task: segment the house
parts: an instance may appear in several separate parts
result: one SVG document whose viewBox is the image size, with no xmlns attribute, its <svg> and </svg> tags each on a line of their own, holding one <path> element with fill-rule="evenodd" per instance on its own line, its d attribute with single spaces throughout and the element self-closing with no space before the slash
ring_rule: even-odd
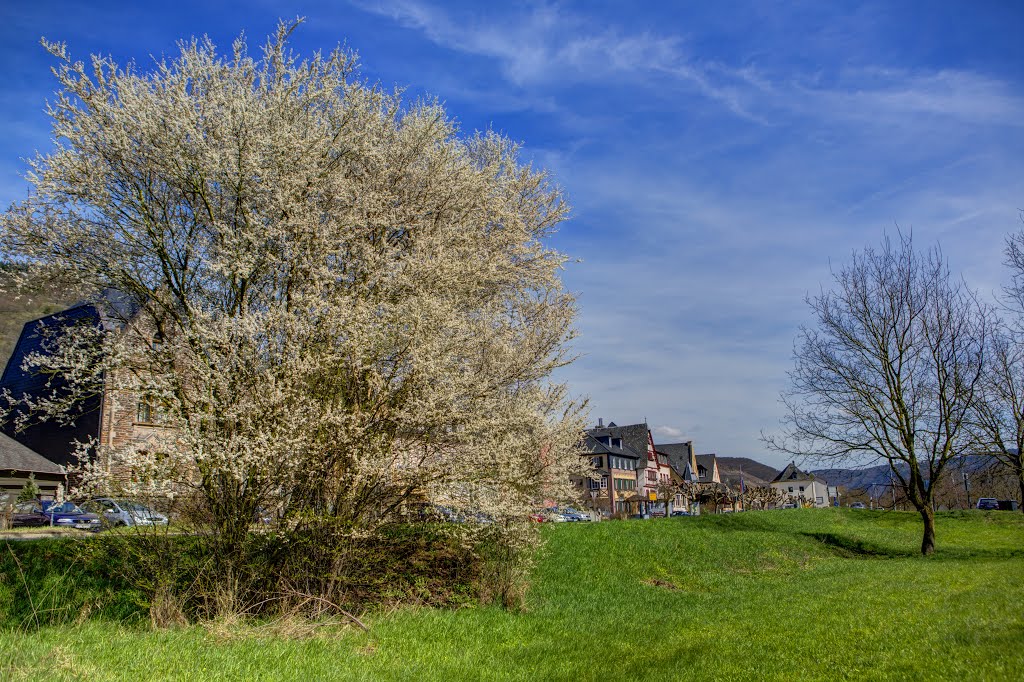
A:
<svg viewBox="0 0 1024 682">
<path fill-rule="evenodd" d="M 656 446 L 659 453 L 663 453 L 668 460 L 670 471 L 670 480 L 674 489 L 672 504 L 674 510 L 691 511 L 691 505 L 695 500 L 687 490 L 687 488 L 698 482 L 696 458 L 692 440 L 680 443 L 660 444 Z"/>
<path fill-rule="evenodd" d="M 721 479 L 716 454 L 696 455 L 698 482 L 703 483 L 721 483 Z"/>
<path fill-rule="evenodd" d="M 621 482 L 616 485 L 625 486 L 614 495 L 615 503 L 610 506 L 611 513 L 632 514 L 649 514 L 656 503 L 659 484 L 662 474 L 668 475 L 668 462 L 666 458 L 662 469 L 653 446 L 650 430 L 646 423 L 642 423 L 620 426 L 611 421 L 605 426 L 603 419 L 599 419 L 597 426 L 587 431 L 586 435 L 609 447 L 618 447 L 619 451 L 627 455 L 623 463 L 632 468 L 618 470 L 616 475 Z"/>
<path fill-rule="evenodd" d="M 697 463 L 693 440 L 679 443 L 660 444 L 656 446 L 658 450 L 666 455 L 670 466 L 670 472 L 671 481 L 676 492 L 673 501 L 673 508 L 682 511 L 691 511 L 691 505 L 697 500 L 692 494 L 692 485 L 698 483 Z"/>
<path fill-rule="evenodd" d="M 796 466 L 794 461 L 789 463 L 771 483 L 771 486 L 780 490 L 790 499 L 797 504 L 808 504 L 818 507 L 829 507 L 828 485 L 824 480 L 817 478 L 814 474 L 803 471 Z"/>
<path fill-rule="evenodd" d="M 152 404 L 124 391 L 115 391 L 110 377 L 104 377 L 102 385 L 92 394 L 76 402 L 65 420 L 41 422 L 17 408 L 0 426 L 7 435 L 56 465 L 64 467 L 76 465 L 77 444 L 91 441 L 98 446 L 117 447 L 131 443 L 158 439 L 168 429 L 160 424 L 160 415 Z M 53 377 L 26 368 L 23 363 L 32 353 L 46 352 L 46 340 L 74 325 L 89 325 L 112 330 L 124 328 L 134 317 L 134 309 L 125 297 L 109 292 L 104 294 L 102 303 L 86 302 L 25 324 L 0 380 L 0 389 L 7 390 L 15 400 L 38 398 L 55 391 L 59 392 L 67 386 L 62 376 Z M 16 423 L 19 415 L 28 417 L 24 428 L 18 428 Z"/>
<path fill-rule="evenodd" d="M 3 499 L 6 495 L 7 501 L 14 501 L 30 477 L 34 479 L 42 497 L 54 497 L 59 486 L 68 486 L 64 467 L 54 463 L 6 435 L 0 433 L 0 508 L 3 508 Z"/>
<path fill-rule="evenodd" d="M 591 502 L 591 508 L 606 516 L 610 516 L 617 513 L 629 514 L 634 506 L 637 493 L 637 483 L 636 470 L 640 456 L 624 445 L 621 436 L 614 436 L 610 433 L 589 434 L 585 436 L 584 447 L 600 478 L 586 481 L 586 486 Z"/>
</svg>

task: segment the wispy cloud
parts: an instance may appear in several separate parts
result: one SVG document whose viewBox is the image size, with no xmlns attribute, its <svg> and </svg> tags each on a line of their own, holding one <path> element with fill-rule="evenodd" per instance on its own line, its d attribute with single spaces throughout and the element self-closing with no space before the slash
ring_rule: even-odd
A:
<svg viewBox="0 0 1024 682">
<path fill-rule="evenodd" d="M 873 120 L 888 124 L 895 120 L 920 122 L 918 117 L 927 116 L 981 124 L 1024 125 L 1024 98 L 1009 83 L 984 75 L 962 70 L 915 71 L 900 69 L 878 69 L 845 70 L 841 75 L 839 82 L 828 87 L 812 84 L 794 84 L 786 94 L 786 99 L 807 113 L 836 117 Z"/>
<path fill-rule="evenodd" d="M 733 88 L 718 86 L 701 65 L 686 59 L 681 37 L 648 32 L 630 33 L 611 27 L 598 27 L 593 20 L 569 12 L 556 5 L 536 5 L 525 11 L 502 17 L 465 14 L 455 17 L 432 5 L 414 0 L 392 0 L 374 4 L 355 2 L 363 10 L 388 17 L 406 27 L 420 32 L 432 42 L 444 48 L 497 60 L 504 78 L 517 86 L 556 85 L 563 87 L 569 83 L 611 82 L 614 78 L 639 75 L 669 76 L 689 84 L 705 96 L 722 102 L 737 115 L 748 116 Z"/>
</svg>

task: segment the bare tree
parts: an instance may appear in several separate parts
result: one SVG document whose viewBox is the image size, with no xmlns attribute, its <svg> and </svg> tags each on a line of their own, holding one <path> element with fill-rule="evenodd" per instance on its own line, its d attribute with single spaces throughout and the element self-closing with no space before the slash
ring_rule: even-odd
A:
<svg viewBox="0 0 1024 682">
<path fill-rule="evenodd" d="M 911 237 L 901 235 L 896 244 L 886 238 L 879 250 L 868 248 L 854 255 L 851 263 L 834 273 L 835 289 L 807 299 L 816 325 L 802 328 L 795 344 L 791 386 L 781 396 L 788 413 L 782 420 L 782 434 L 765 438 L 771 448 L 794 455 L 864 464 L 883 462 L 889 465 L 893 481 L 923 518 L 922 555 L 935 551 L 934 486 L 950 461 L 968 452 L 972 444 L 967 431 L 971 408 L 981 387 L 991 313 L 961 281 L 951 279 L 949 268 L 938 247 L 920 253 L 914 250 Z"/>
<path fill-rule="evenodd" d="M 738 498 L 743 502 L 744 509 L 756 509 L 765 510 L 780 505 L 787 497 L 783 491 L 773 486 L 746 486 L 745 490 L 740 493 Z"/>
<path fill-rule="evenodd" d="M 975 430 L 980 452 L 990 455 L 1004 465 L 1017 479 L 1022 501 L 1024 503 L 1024 231 L 1008 237 L 1006 250 L 1007 264 L 1012 274 L 1011 283 L 1006 287 L 1004 302 L 1012 317 L 1010 323 L 1000 322 L 994 326 L 990 341 L 985 380 L 975 414 Z"/>
</svg>

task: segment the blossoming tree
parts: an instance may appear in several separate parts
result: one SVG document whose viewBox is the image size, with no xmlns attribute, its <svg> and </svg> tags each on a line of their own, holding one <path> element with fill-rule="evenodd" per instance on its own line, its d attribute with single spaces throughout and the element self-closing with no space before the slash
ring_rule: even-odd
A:
<svg viewBox="0 0 1024 682">
<path fill-rule="evenodd" d="M 372 529 L 392 519 L 412 500 L 430 500 L 506 520 L 524 518 L 534 501 L 571 495 L 570 477 L 584 474 L 577 448 L 583 425 L 579 408 L 549 375 L 566 362 L 576 305 L 559 280 L 565 257 L 544 243 L 567 214 L 567 202 L 547 174 L 517 161 L 518 146 L 496 133 L 462 134 L 436 101 L 403 102 L 401 97 L 358 80 L 354 55 L 342 50 L 300 61 L 287 46 L 291 26 L 282 25 L 254 58 L 241 38 L 225 57 L 206 39 L 181 43 L 179 55 L 146 71 L 94 56 L 89 65 L 71 61 L 63 44 L 43 41 L 55 59 L 60 91 L 49 107 L 56 148 L 30 161 L 31 196 L 11 208 L 2 219 L 2 248 L 34 276 L 60 277 L 94 292 L 115 291 L 131 305 L 107 309 L 105 326 L 72 328 L 33 361 L 38 369 L 75 377 L 63 394 L 36 401 L 35 411 L 63 411 L 72 399 L 103 386 L 126 401 L 151 400 L 168 426 L 163 441 L 112 448 L 87 443 L 86 486 L 191 495 L 226 546 L 241 539 L 261 509 L 274 509 L 295 519 L 326 518 L 351 528 Z"/>
</svg>

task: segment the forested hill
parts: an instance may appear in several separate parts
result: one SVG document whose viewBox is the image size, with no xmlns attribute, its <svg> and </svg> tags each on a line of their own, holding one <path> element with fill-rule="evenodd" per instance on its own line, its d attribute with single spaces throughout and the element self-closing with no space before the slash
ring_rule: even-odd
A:
<svg viewBox="0 0 1024 682">
<path fill-rule="evenodd" d="M 842 469 L 838 468 L 828 469 L 816 469 L 811 472 L 818 478 L 823 480 L 829 485 L 842 487 L 851 490 L 866 490 L 872 486 L 888 486 L 891 482 L 891 473 L 888 463 L 865 468 Z M 905 465 L 901 465 L 901 472 L 908 473 Z"/>
<path fill-rule="evenodd" d="M 69 291 L 56 285 L 44 286 L 30 295 L 19 295 L 13 284 L 12 266 L 0 263 L 0 372 L 5 366 L 25 323 L 32 320 L 64 309 L 82 298 L 78 292 Z"/>
<path fill-rule="evenodd" d="M 767 486 L 778 474 L 778 470 L 752 459 L 744 457 L 717 457 L 720 477 L 722 481 L 728 484 L 734 483 L 738 485 L 741 471 L 746 486 Z"/>
</svg>

